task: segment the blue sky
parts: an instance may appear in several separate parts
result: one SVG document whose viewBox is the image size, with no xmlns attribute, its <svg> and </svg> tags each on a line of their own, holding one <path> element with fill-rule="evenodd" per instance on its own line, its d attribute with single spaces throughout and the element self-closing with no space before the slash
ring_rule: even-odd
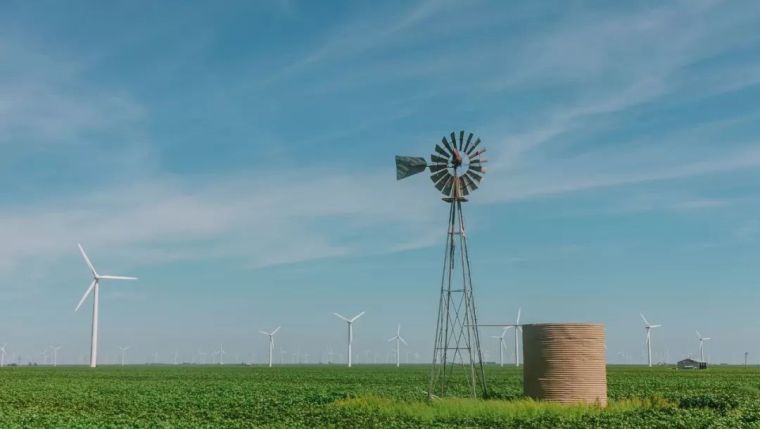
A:
<svg viewBox="0 0 760 429">
<path fill-rule="evenodd" d="M 176 349 L 185 361 L 224 343 L 228 359 L 263 359 L 267 340 L 256 331 L 283 325 L 277 344 L 290 353 L 300 350 L 314 360 L 328 349 L 343 351 L 345 325 L 330 313 L 368 313 L 357 322 L 355 351 L 373 350 L 384 361 L 397 323 L 422 362 L 431 354 L 447 210 L 423 175 L 395 182 L 394 154 L 427 155 L 442 135 L 462 128 L 479 134 L 489 149 L 489 174 L 466 207 L 476 296 L 481 322 L 508 322 L 522 305 L 525 322 L 594 321 L 606 324 L 610 361 L 642 361 L 644 332 L 638 313 L 666 326 L 653 333 L 656 360 L 668 353 L 672 360 L 697 351 L 695 328 L 714 339 L 706 348 L 711 361 L 739 361 L 746 350 L 760 360 L 757 311 L 760 241 L 760 32 L 760 6 L 753 2 L 556 2 L 308 2 L 264 2 L 125 2 L 106 5 L 94 2 L 6 2 L 0 5 L 0 322 L 0 339 L 13 357 L 37 360 L 49 344 L 61 344 L 60 361 L 78 362 L 89 350 L 90 307 L 72 312 L 88 283 L 88 272 L 75 247 L 81 241 L 102 273 L 139 275 L 139 283 L 104 284 L 101 293 L 101 355 L 104 362 L 116 360 L 119 345 L 131 345 L 130 360 L 169 359 Z M 496 358 L 497 342 L 484 339 L 491 359 Z"/>
</svg>

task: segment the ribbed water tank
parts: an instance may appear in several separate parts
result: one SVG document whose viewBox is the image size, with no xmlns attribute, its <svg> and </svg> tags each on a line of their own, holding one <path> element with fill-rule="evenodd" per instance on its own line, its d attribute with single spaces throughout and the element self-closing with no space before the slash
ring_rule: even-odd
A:
<svg viewBox="0 0 760 429">
<path fill-rule="evenodd" d="M 526 396 L 536 399 L 562 403 L 587 403 L 607 406 L 607 389 L 604 326 L 600 324 L 562 323 L 547 323 L 523 325 L 524 361 L 524 392 Z"/>
</svg>

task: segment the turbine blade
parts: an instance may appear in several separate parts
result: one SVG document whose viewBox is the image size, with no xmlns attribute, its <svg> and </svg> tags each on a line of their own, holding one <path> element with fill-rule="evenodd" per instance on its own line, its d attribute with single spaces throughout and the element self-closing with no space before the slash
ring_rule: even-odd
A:
<svg viewBox="0 0 760 429">
<path fill-rule="evenodd" d="M 520 318 L 521 316 L 521 308 L 522 307 L 518 308 L 518 312 L 515 325 L 519 325 Z"/>
<path fill-rule="evenodd" d="M 702 339 L 702 335 L 700 334 L 698 330 L 695 331 L 698 338 L 701 339 Z"/>
<path fill-rule="evenodd" d="M 455 132 L 451 132 L 450 136 L 451 138 L 451 144 L 454 150 L 457 150 L 458 146 Z"/>
<path fill-rule="evenodd" d="M 435 154 L 431 154 L 431 161 L 434 163 L 448 164 L 449 161 L 448 158 L 439 156 Z"/>
<path fill-rule="evenodd" d="M 87 297 L 91 292 L 95 286 L 97 282 L 97 280 L 93 280 L 92 282 L 80 300 L 78 304 L 75 309 L 76 313 Z"/>
<path fill-rule="evenodd" d="M 264 335 L 268 335 L 267 336 L 271 334 L 267 332 L 262 330 L 259 330 L 259 334 L 260 333 Z"/>
<path fill-rule="evenodd" d="M 88 266 L 93 274 L 93 275 L 97 277 L 97 273 L 93 265 L 86 254 L 82 246 L 79 243 L 77 244 L 82 255 Z"/>
<path fill-rule="evenodd" d="M 138 278 L 136 277 L 118 276 L 103 275 L 98 277 L 102 279 L 117 280 L 138 280 Z"/>
<path fill-rule="evenodd" d="M 350 322 L 348 321 L 350 320 L 345 317 L 339 314 L 334 312 L 333 314 L 338 317 L 344 320 L 345 321 Z"/>
<path fill-rule="evenodd" d="M 363 311 L 350 320 L 352 322 L 356 321 L 358 319 L 363 315 L 366 313 Z"/>
<path fill-rule="evenodd" d="M 277 333 L 280 329 L 282 327 L 278 326 L 274 331 L 272 331 L 271 335 L 273 335 Z"/>
<path fill-rule="evenodd" d="M 643 314 L 644 313 L 640 313 L 641 318 L 645 324 L 646 326 L 650 325 L 650 324 Z"/>
<path fill-rule="evenodd" d="M 397 338 L 395 337 L 391 337 L 393 338 L 389 338 L 387 341 L 387 342 L 391 342 Z"/>
<path fill-rule="evenodd" d="M 464 137 L 465 131 L 461 129 L 459 139 L 459 143 L 458 147 L 460 151 L 463 149 L 464 141 Z"/>
<path fill-rule="evenodd" d="M 403 338 L 399 336 L 399 339 L 403 344 L 408 345 L 408 343 Z"/>
</svg>

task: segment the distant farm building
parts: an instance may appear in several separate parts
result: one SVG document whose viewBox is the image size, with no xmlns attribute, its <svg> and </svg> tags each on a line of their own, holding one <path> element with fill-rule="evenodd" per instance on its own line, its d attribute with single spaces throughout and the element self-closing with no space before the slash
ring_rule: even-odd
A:
<svg viewBox="0 0 760 429">
<path fill-rule="evenodd" d="M 677 369 L 706 369 L 707 367 L 706 362 L 701 362 L 689 358 L 681 360 L 677 364 Z"/>
</svg>

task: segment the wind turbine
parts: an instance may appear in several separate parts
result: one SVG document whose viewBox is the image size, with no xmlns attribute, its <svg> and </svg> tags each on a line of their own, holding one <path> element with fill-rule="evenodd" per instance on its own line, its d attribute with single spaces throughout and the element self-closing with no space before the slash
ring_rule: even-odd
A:
<svg viewBox="0 0 760 429">
<path fill-rule="evenodd" d="M 504 363 L 504 355 L 503 353 L 506 348 L 506 346 L 504 342 L 506 333 L 507 333 L 508 329 L 506 326 L 502 331 L 501 335 L 496 336 L 492 336 L 492 338 L 500 340 L 499 341 L 499 348 L 500 354 L 499 352 L 500 360 L 500 366 L 503 367 Z"/>
<path fill-rule="evenodd" d="M 56 367 L 57 365 L 57 353 L 61 346 L 50 346 L 53 351 L 53 366 Z"/>
<path fill-rule="evenodd" d="M 650 324 L 643 314 L 644 313 L 639 313 L 643 321 L 646 332 L 646 337 L 645 342 L 647 347 L 648 357 L 648 366 L 652 368 L 652 359 L 651 336 L 651 329 L 657 328 L 663 326 L 660 324 Z"/>
<path fill-rule="evenodd" d="M 226 352 L 225 350 L 224 352 L 223 346 L 224 345 L 220 344 L 220 348 L 218 352 L 217 352 L 219 356 L 219 364 L 221 365 L 225 364 L 223 362 L 223 356 Z"/>
<path fill-rule="evenodd" d="M 696 331 L 696 334 L 698 338 L 699 342 L 699 346 L 700 358 L 701 362 L 705 362 L 704 357 L 704 342 L 712 339 L 710 338 L 712 337 L 704 337 L 698 332 L 700 331 Z"/>
<path fill-rule="evenodd" d="M 348 355 L 347 362 L 347 366 L 350 367 L 352 366 L 352 348 L 353 328 L 352 326 L 355 321 L 362 316 L 365 312 L 364 311 L 350 319 L 347 318 L 337 313 L 332 313 L 336 316 L 342 319 L 347 322 L 348 330 L 347 357 Z"/>
<path fill-rule="evenodd" d="M 119 347 L 121 354 L 121 366 L 124 366 L 125 362 L 125 353 L 130 347 L 131 346 L 126 346 L 124 347 Z"/>
<path fill-rule="evenodd" d="M 273 338 L 275 334 L 279 331 L 280 327 L 279 325 L 277 328 L 270 333 L 262 330 L 258 331 L 262 334 L 268 336 L 269 348 L 269 362 L 268 367 L 272 367 L 273 362 L 274 342 Z"/>
<path fill-rule="evenodd" d="M 1 346 L 0 347 L 0 368 L 4 367 L 5 356 L 6 354 L 6 349 L 7 343 L 5 343 Z"/>
<path fill-rule="evenodd" d="M 400 344 L 402 341 L 405 345 L 409 345 L 408 344 L 400 335 L 400 323 L 397 327 L 397 332 L 396 336 L 392 337 L 393 338 L 388 339 L 388 343 L 395 340 L 396 362 L 396 366 L 399 367 L 400 365 Z"/>
<path fill-rule="evenodd" d="M 137 280 L 137 277 L 131 277 L 104 275 L 98 274 L 93 265 L 87 256 L 81 244 L 78 244 L 79 249 L 93 276 L 93 280 L 89 287 L 84 294 L 76 307 L 75 312 L 80 308 L 89 294 L 94 290 L 93 306 L 92 327 L 91 352 L 90 361 L 90 367 L 94 368 L 97 364 L 97 351 L 98 329 L 99 281 L 103 279 L 110 280 Z"/>
<path fill-rule="evenodd" d="M 515 353 L 514 358 L 515 356 L 515 366 L 519 367 L 520 363 L 519 358 L 519 333 L 522 332 L 522 328 L 520 324 L 521 312 L 521 307 L 519 307 L 517 315 L 516 320 L 514 325 L 505 325 L 504 328 L 505 332 L 510 329 L 514 328 Z"/>
</svg>

